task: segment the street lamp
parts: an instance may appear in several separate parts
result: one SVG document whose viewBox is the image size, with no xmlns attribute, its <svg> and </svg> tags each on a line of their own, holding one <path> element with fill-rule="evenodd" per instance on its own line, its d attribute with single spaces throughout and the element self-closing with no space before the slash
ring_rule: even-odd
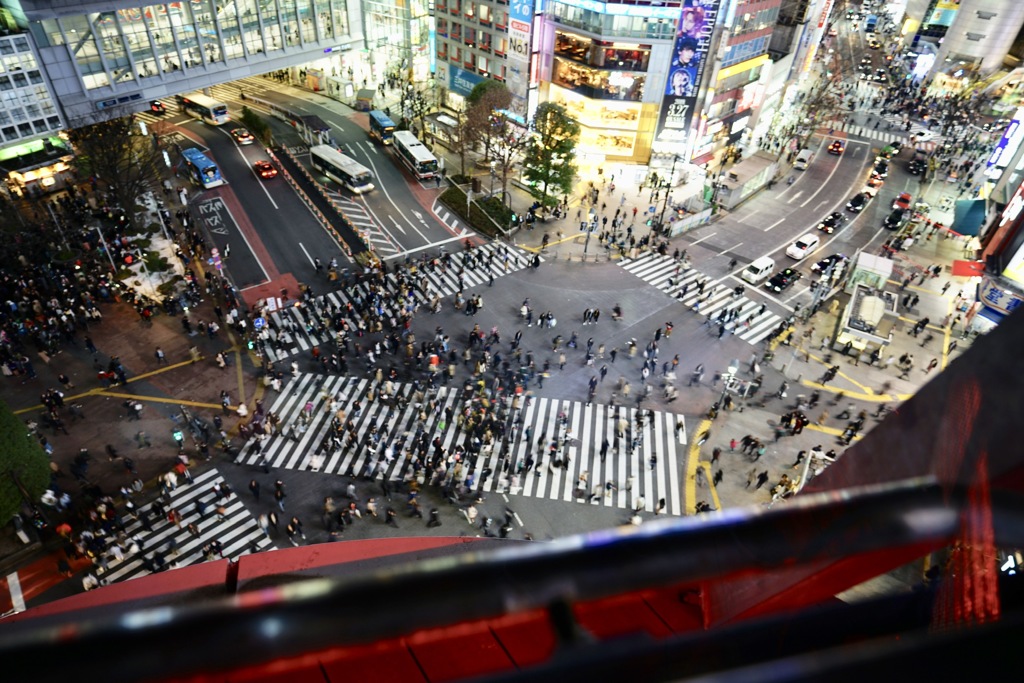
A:
<svg viewBox="0 0 1024 683">
<path fill-rule="evenodd" d="M 723 386 L 722 393 L 717 404 L 721 407 L 724 407 L 724 402 L 732 381 L 733 381 L 740 366 L 739 359 L 731 359 L 727 368 L 727 372 L 722 374 Z"/>
</svg>

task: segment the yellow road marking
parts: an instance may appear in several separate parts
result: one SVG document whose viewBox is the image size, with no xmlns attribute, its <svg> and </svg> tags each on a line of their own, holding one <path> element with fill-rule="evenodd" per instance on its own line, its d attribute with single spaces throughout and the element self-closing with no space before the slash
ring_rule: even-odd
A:
<svg viewBox="0 0 1024 683">
<path fill-rule="evenodd" d="M 715 486 L 713 480 L 711 465 L 710 461 L 703 461 L 699 463 L 704 469 L 707 482 L 709 487 L 715 510 L 720 510 L 722 509 L 720 500 Z"/>
<path fill-rule="evenodd" d="M 151 402 L 169 404 L 184 405 L 192 407 L 215 409 L 221 409 L 222 407 L 220 403 L 215 404 L 172 398 L 147 396 L 100 390 L 94 395 L 137 400 L 141 402 Z M 228 407 L 233 410 L 235 407 Z"/>
<path fill-rule="evenodd" d="M 712 421 L 704 418 L 692 433 L 687 461 L 684 496 L 686 504 L 686 514 L 694 514 L 696 501 L 696 473 L 700 463 L 700 445 L 697 438 L 711 427 Z"/>
</svg>

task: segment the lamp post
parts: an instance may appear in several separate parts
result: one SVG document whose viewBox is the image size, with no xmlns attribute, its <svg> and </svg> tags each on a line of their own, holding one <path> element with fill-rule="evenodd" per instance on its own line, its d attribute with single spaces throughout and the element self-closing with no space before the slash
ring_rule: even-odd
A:
<svg viewBox="0 0 1024 683">
<path fill-rule="evenodd" d="M 735 376 L 739 368 L 740 364 L 738 359 L 731 359 L 727 368 L 727 372 L 722 374 L 723 385 L 723 389 L 719 399 L 718 404 L 720 407 L 724 407 L 724 402 L 731 383 L 735 378 Z"/>
</svg>

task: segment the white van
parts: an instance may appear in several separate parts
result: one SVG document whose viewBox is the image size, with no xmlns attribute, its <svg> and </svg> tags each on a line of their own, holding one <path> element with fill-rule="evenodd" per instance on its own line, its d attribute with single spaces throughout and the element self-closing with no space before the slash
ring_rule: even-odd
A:
<svg viewBox="0 0 1024 683">
<path fill-rule="evenodd" d="M 800 260 L 817 250 L 820 244 L 820 239 L 816 233 L 810 233 L 800 238 L 788 247 L 786 251 L 786 255 L 793 259 Z"/>
<path fill-rule="evenodd" d="M 752 262 L 741 274 L 741 278 L 751 284 L 756 285 L 768 278 L 775 269 L 776 263 L 771 257 L 763 256 Z"/>
<path fill-rule="evenodd" d="M 799 152 L 794 163 L 794 170 L 806 170 L 813 158 L 813 151 L 805 148 Z"/>
</svg>

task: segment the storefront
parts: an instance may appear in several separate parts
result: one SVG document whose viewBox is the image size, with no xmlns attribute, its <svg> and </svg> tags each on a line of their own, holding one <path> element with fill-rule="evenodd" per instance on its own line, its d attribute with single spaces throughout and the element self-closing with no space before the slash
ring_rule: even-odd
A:
<svg viewBox="0 0 1024 683">
<path fill-rule="evenodd" d="M 654 117 L 654 106 L 640 103 L 592 99 L 552 83 L 549 89 L 548 100 L 565 108 L 570 116 L 577 120 L 581 127 L 580 137 L 577 149 L 581 154 L 579 161 L 586 163 L 588 159 L 599 163 L 609 158 L 615 161 L 642 163 L 648 158 L 653 125 L 642 126 L 642 121 Z M 645 106 L 652 112 L 649 116 L 643 117 Z"/>
<path fill-rule="evenodd" d="M 5 175 L 5 187 L 8 194 L 15 197 L 38 196 L 63 189 L 71 183 L 70 164 L 73 158 L 70 148 L 62 138 L 55 136 L 32 141 L 0 150 L 0 167 Z"/>
</svg>

